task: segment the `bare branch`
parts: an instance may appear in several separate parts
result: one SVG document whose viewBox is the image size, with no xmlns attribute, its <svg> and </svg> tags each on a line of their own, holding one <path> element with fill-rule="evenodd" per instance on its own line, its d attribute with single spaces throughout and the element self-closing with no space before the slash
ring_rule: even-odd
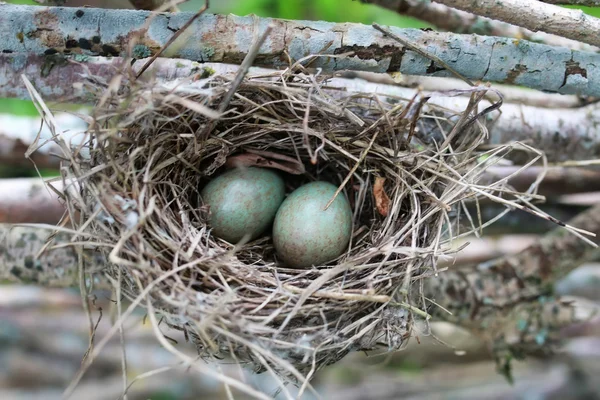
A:
<svg viewBox="0 0 600 400">
<path fill-rule="evenodd" d="M 69 236 L 65 234 L 59 234 L 54 237 L 52 245 L 63 245 L 56 248 L 51 247 L 38 256 L 39 251 L 43 250 L 52 232 L 50 228 L 46 229 L 18 227 L 0 223 L 0 280 L 6 280 L 11 282 L 36 284 L 47 287 L 72 287 L 78 285 L 78 257 L 76 251 L 66 244 L 70 242 Z M 97 253 L 84 253 L 84 259 L 87 266 L 87 271 L 91 272 L 102 268 L 105 264 L 104 258 Z"/>
<path fill-rule="evenodd" d="M 506 103 L 514 103 L 543 108 L 576 108 L 586 105 L 585 101 L 580 97 L 573 95 L 565 95 L 535 91 L 514 86 L 498 84 L 493 87 L 501 92 Z M 428 92 L 456 90 L 457 89 L 468 88 L 466 83 L 457 79 L 449 78 L 414 76 L 404 75 L 395 80 L 387 74 L 381 74 L 362 72 L 347 71 L 339 73 L 340 76 L 349 75 L 365 75 L 364 79 L 369 80 L 376 76 L 384 83 L 393 85 L 398 84 L 403 86 L 416 88 L 418 87 Z"/>
<path fill-rule="evenodd" d="M 494 145 L 516 141 L 526 141 L 535 143 L 535 147 L 545 153 L 550 161 L 582 160 L 600 158 L 600 146 L 592 145 L 598 142 L 596 127 L 600 122 L 599 104 L 595 104 L 575 109 L 551 109 L 504 103 L 500 113 L 495 112 L 490 115 L 496 119 L 487 123 L 490 132 L 489 143 Z M 28 94 L 20 79 L 21 74 L 25 74 L 32 82 L 40 94 L 48 101 L 89 101 L 88 93 L 81 90 L 81 82 L 92 76 L 110 78 L 123 63 L 121 58 L 110 58 L 92 57 L 81 63 L 74 63 L 70 59 L 56 65 L 44 77 L 39 74 L 44 65 L 44 57 L 29 55 L 12 56 L 8 55 L 0 55 L 0 81 L 8 83 L 0 88 L 0 96 L 28 98 Z M 236 74 L 238 66 L 214 63 L 200 64 L 184 60 L 157 59 L 150 69 L 150 75 L 165 83 L 165 90 L 186 90 L 194 85 L 204 85 L 203 79 L 192 81 L 178 81 L 179 78 L 199 77 L 206 71 L 222 74 Z M 339 89 L 330 91 L 332 96 L 340 96 L 347 92 L 376 93 L 383 97 L 390 96 L 407 99 L 414 96 L 415 90 L 398 86 L 377 84 L 358 79 L 331 78 L 326 86 Z M 444 107 L 450 112 L 460 113 L 466 108 L 469 98 L 459 97 L 451 98 L 440 96 L 431 99 L 429 103 Z M 273 73 L 273 71 L 258 68 L 250 70 L 250 74 Z M 132 67 L 133 71 L 138 70 L 145 61 L 139 59 Z M 483 100 L 480 107 L 486 107 L 491 104 Z M 21 61 L 14 60 L 23 57 Z"/>
<path fill-rule="evenodd" d="M 580 10 L 569 9 L 549 4 L 545 4 L 536 0 L 480 0 L 476 1 L 468 0 L 435 0 L 435 2 L 454 8 L 479 15 L 499 20 L 528 29 L 535 32 L 540 31 L 587 43 L 594 46 L 600 46 L 600 38 L 592 33 L 600 31 L 600 19 L 587 15 Z"/>
<path fill-rule="evenodd" d="M 171 47 L 169 56 L 208 62 L 239 63 L 246 55 L 255 30 L 264 31 L 269 23 L 274 23 L 273 31 L 257 55 L 256 63 L 263 66 L 277 67 L 288 66 L 288 54 L 292 60 L 299 60 L 311 54 L 323 54 L 310 65 L 327 71 L 342 70 L 362 70 L 376 72 L 400 72 L 411 75 L 449 76 L 449 72 L 436 66 L 432 61 L 409 50 L 371 27 L 352 23 L 341 24 L 306 21 L 292 21 L 205 14 Z M 13 55 L 15 64 L 27 62 L 22 53 L 38 55 L 63 53 L 113 56 L 131 54 L 136 58 L 148 57 L 158 51 L 173 36 L 173 31 L 181 28 L 192 17 L 191 13 L 159 14 L 148 20 L 151 14 L 145 11 L 104 10 L 100 9 L 46 8 L 0 4 L 0 36 L 5 39 L 0 46 L 0 51 Z M 600 55 L 505 38 L 389 28 L 393 33 L 438 57 L 463 76 L 472 80 L 512 83 L 551 92 L 600 96 Z M 58 61 L 49 61 L 44 70 L 51 68 Z"/>
<path fill-rule="evenodd" d="M 571 305 L 552 299 L 552 287 L 556 281 L 583 263 L 595 257 L 599 251 L 563 229 L 558 228 L 545 236 L 522 252 L 478 265 L 470 270 L 450 271 L 426 280 L 426 296 L 436 303 L 429 312 L 439 317 L 482 334 L 490 335 L 492 340 L 501 351 L 508 351 L 511 355 L 514 350 L 530 352 L 542 349 L 550 338 L 545 337 L 535 345 L 535 335 L 544 332 L 548 335 L 573 320 L 574 316 L 569 310 Z M 595 243 L 600 243 L 600 205 L 596 205 L 573 219 L 568 224 L 596 233 Z"/>
<path fill-rule="evenodd" d="M 55 224 L 59 222 L 65 213 L 65 206 L 59 199 L 58 195 L 48 189 L 40 179 L 25 179 L 0 179 L 0 223 L 40 223 Z M 61 191 L 62 184 L 56 183 L 52 185 Z"/>
<path fill-rule="evenodd" d="M 0 133 L 0 164 L 22 167 L 33 167 L 34 164 L 41 168 L 59 168 L 60 160 L 46 153 L 37 152 L 32 155 L 32 160 L 26 159 L 24 155 L 30 145 L 20 139 L 16 139 L 2 133 Z"/>
<path fill-rule="evenodd" d="M 579 168 L 551 167 L 545 171 L 544 179 L 541 183 L 539 187 L 538 193 L 548 196 L 559 196 L 568 194 L 600 191 L 600 171 L 591 169 Z M 515 174 L 519 168 L 515 166 L 495 166 L 488 169 L 486 177 L 482 180 L 481 184 L 488 184 L 503 178 L 516 174 L 509 179 L 509 184 L 514 187 L 517 191 L 526 191 L 536 180 L 544 170 L 542 167 L 532 167 Z"/>
<path fill-rule="evenodd" d="M 559 5 L 568 5 L 589 6 L 600 6 L 600 0 L 538 0 L 545 3 Z"/>
<path fill-rule="evenodd" d="M 399 13 L 420 19 L 435 26 L 439 29 L 459 33 L 472 33 L 483 35 L 509 37 L 528 40 L 553 46 L 563 47 L 575 50 L 590 51 L 597 51 L 596 47 L 581 42 L 542 32 L 533 32 L 524 28 L 452 8 L 444 5 L 422 0 L 361 0 L 365 3 L 372 3 Z"/>
</svg>

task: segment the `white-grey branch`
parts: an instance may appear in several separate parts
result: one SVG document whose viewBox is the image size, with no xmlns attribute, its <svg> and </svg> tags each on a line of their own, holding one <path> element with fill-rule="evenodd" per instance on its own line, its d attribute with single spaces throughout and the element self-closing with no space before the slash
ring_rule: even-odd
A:
<svg viewBox="0 0 600 400">
<path fill-rule="evenodd" d="M 207 14 L 199 18 L 166 52 L 166 56 L 205 62 L 219 62 L 239 64 L 246 55 L 254 36 L 262 34 L 269 24 L 273 25 L 272 32 L 259 50 L 255 64 L 268 67 L 285 67 L 292 61 L 300 60 L 310 55 L 322 54 L 311 63 L 311 67 L 321 67 L 324 71 L 347 70 L 359 70 L 377 72 L 401 72 L 408 75 L 451 76 L 449 71 L 427 58 L 414 52 L 370 26 L 350 23 L 341 24 L 309 21 L 292 21 L 252 17 Z M 107 10 L 87 8 L 46 8 L 0 4 L 0 52 L 14 56 L 14 64 L 27 63 L 27 55 L 47 55 L 64 54 L 117 56 L 129 54 L 138 59 L 154 54 L 192 17 L 191 13 L 162 13 L 151 17 L 151 12 L 128 10 Z M 405 29 L 389 28 L 392 32 L 440 59 L 464 77 L 475 80 L 516 84 L 550 92 L 596 96 L 600 98 L 600 55 L 505 38 Z M 49 60 L 48 67 L 56 61 Z"/>
<path fill-rule="evenodd" d="M 545 108 L 516 104 L 504 103 L 501 113 L 493 112 L 494 121 L 489 121 L 489 144 L 502 144 L 515 141 L 527 141 L 533 143 L 537 149 L 544 151 L 550 161 L 586 160 L 600 157 L 600 133 L 596 128 L 600 122 L 599 105 L 595 104 L 573 109 L 569 108 Z M 45 67 L 47 57 L 27 55 L 0 55 L 0 82 L 6 82 L 5 86 L 0 86 L 0 96 L 11 97 L 30 98 L 20 79 L 21 74 L 26 75 L 44 98 L 49 101 L 63 100 L 86 101 L 86 92 L 80 90 L 81 82 L 93 75 L 105 78 L 111 78 L 119 67 L 123 67 L 123 60 L 118 58 L 90 57 L 82 63 L 73 62 L 61 56 L 51 67 Z M 163 82 L 168 90 L 186 90 L 186 88 L 204 84 L 203 79 L 192 82 L 188 78 L 200 76 L 208 70 L 220 74 L 235 74 L 238 67 L 233 65 L 214 63 L 199 64 L 185 60 L 157 59 L 151 68 L 150 75 Z M 328 81 L 328 85 L 342 90 L 331 90 L 332 96 L 338 96 L 348 91 L 353 92 L 376 93 L 383 97 L 390 96 L 407 99 L 412 98 L 415 93 L 414 89 L 391 85 L 368 82 L 361 79 L 333 78 Z M 450 97 L 438 96 L 431 99 L 429 103 L 441 106 L 452 112 L 460 113 L 465 109 L 469 100 L 465 97 Z M 136 71 L 144 64 L 145 60 L 139 60 L 131 67 Z M 260 68 L 251 70 L 250 74 L 274 71 Z M 481 106 L 486 107 L 491 104 L 482 100 Z"/>
<path fill-rule="evenodd" d="M 475 1 L 469 0 L 433 0 L 436 2 L 454 8 L 519 26 L 535 32 L 540 31 L 587 43 L 594 46 L 600 46 L 600 37 L 593 33 L 600 32 L 600 19 L 588 15 L 579 10 L 565 8 L 535 0 L 479 0 Z"/>
<path fill-rule="evenodd" d="M 393 11 L 419 19 L 433 25 L 441 30 L 459 33 L 473 33 L 481 35 L 509 37 L 528 40 L 538 43 L 578 50 L 596 52 L 598 48 L 581 42 L 542 32 L 534 32 L 524 28 L 449 7 L 442 4 L 419 0 L 360 0 L 365 3 L 375 4 Z"/>
</svg>

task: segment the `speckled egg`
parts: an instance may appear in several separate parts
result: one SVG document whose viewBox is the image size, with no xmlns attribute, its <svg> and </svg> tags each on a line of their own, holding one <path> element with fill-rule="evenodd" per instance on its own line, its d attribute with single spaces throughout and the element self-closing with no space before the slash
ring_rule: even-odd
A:
<svg viewBox="0 0 600 400">
<path fill-rule="evenodd" d="M 251 239 L 255 239 L 270 226 L 285 196 L 285 183 L 278 173 L 270 169 L 258 168 L 250 168 L 237 168 L 226 172 L 209 182 L 201 192 L 204 204 L 210 206 L 209 222 L 212 229 L 212 234 L 234 244 L 242 239 L 248 233 Z"/>
<path fill-rule="evenodd" d="M 303 268 L 322 264 L 338 257 L 346 250 L 352 233 L 352 213 L 350 205 L 343 193 L 339 194 L 327 210 L 323 209 L 335 194 L 337 187 L 327 182 L 317 181 L 302 186 L 294 191 L 284 200 L 277 213 L 273 227 L 273 236 L 274 246 L 278 256 L 288 267 Z"/>
</svg>

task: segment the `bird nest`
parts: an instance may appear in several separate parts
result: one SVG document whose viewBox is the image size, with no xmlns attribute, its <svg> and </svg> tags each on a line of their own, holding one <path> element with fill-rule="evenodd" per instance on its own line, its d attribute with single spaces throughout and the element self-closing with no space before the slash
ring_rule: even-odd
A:
<svg viewBox="0 0 600 400">
<path fill-rule="evenodd" d="M 392 351 L 401 348 L 410 337 L 415 320 L 427 320 L 433 306 L 422 294 L 423 283 L 437 274 L 436 260 L 450 253 L 452 239 L 467 232 L 459 221 L 466 203 L 503 191 L 504 180 L 485 186 L 477 184 L 485 169 L 503 157 L 513 146 L 481 150 L 489 114 L 502 103 L 498 99 L 485 109 L 479 103 L 485 96 L 499 97 L 484 86 L 444 93 L 427 93 L 406 89 L 376 94 L 377 85 L 364 81 L 323 76 L 296 67 L 277 72 L 253 69 L 242 77 L 233 66 L 199 67 L 192 77 L 168 82 L 157 79 L 135 80 L 126 72 L 119 72 L 109 83 L 91 75 L 83 78 L 83 87 L 96 103 L 84 142 L 72 146 L 56 136 L 68 162 L 62 170 L 65 182 L 77 182 L 77 190 L 64 190 L 76 231 L 85 238 L 85 245 L 105 254 L 108 260 L 103 273 L 132 301 L 148 308 L 150 320 L 183 330 L 202 356 L 225 357 L 301 381 L 324 365 L 331 364 L 352 351 L 382 348 Z M 288 268 L 278 258 L 269 232 L 255 240 L 230 243 L 211 235 L 210 212 L 200 195 L 203 185 L 233 165 L 240 167 L 257 166 L 274 169 L 285 178 L 288 193 L 308 181 L 327 181 L 339 188 L 337 195 L 347 198 L 352 210 L 352 238 L 345 252 L 335 260 L 308 268 Z M 459 113 L 443 107 L 443 99 L 463 95 L 465 108 Z M 468 218 L 473 229 L 480 228 L 476 216 Z"/>
</svg>

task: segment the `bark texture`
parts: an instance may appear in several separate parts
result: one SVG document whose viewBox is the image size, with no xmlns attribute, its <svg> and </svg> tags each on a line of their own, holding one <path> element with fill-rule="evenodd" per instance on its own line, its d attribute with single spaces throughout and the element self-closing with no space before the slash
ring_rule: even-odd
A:
<svg viewBox="0 0 600 400">
<path fill-rule="evenodd" d="M 544 108 L 505 103 L 501 113 L 494 112 L 490 114 L 489 129 L 490 133 L 489 144 L 493 145 L 519 141 L 527 141 L 546 154 L 549 161 L 562 161 L 600 158 L 600 131 L 596 128 L 600 122 L 599 104 L 594 104 L 574 109 L 564 108 Z M 61 61 L 53 64 L 46 74 L 40 76 L 40 72 L 44 67 L 45 56 L 19 55 L 0 55 L 0 82 L 7 82 L 0 89 L 0 96 L 11 97 L 30 98 L 20 78 L 20 74 L 25 74 L 30 80 L 46 101 L 58 101 L 89 102 L 88 93 L 81 90 L 81 83 L 92 75 L 108 78 L 112 77 L 118 67 L 122 66 L 123 60 L 119 58 L 90 57 L 78 63 L 72 58 L 57 56 Z M 172 82 L 164 85 L 166 89 L 184 91 L 190 84 L 182 85 L 177 79 L 201 76 L 209 70 L 221 74 L 236 74 L 238 66 L 210 63 L 201 64 L 184 60 L 157 59 L 147 73 L 164 82 Z M 361 79 L 333 78 L 328 81 L 328 85 L 340 89 L 329 92 L 333 96 L 339 96 L 342 91 L 375 93 L 384 98 L 390 96 L 405 98 L 413 98 L 415 90 L 398 86 L 368 82 Z M 452 98 L 439 96 L 432 98 L 429 102 L 459 113 L 465 109 L 469 98 L 457 96 Z M 146 61 L 139 60 L 132 66 L 133 70 L 139 69 Z M 251 69 L 250 73 L 274 72 L 261 69 Z M 481 107 L 486 107 L 490 105 L 487 101 L 481 101 Z M 201 79 L 190 85 L 204 85 Z"/>
<path fill-rule="evenodd" d="M 580 10 L 568 9 L 534 0 L 479 0 L 475 1 L 469 0 L 433 0 L 436 2 L 454 8 L 479 15 L 503 21 L 510 24 L 520 26 L 535 32 L 540 31 L 587 43 L 594 46 L 600 46 L 600 36 L 591 33 L 600 32 L 600 19 L 587 15 Z"/>
<path fill-rule="evenodd" d="M 592 51 L 598 51 L 597 47 L 562 37 L 542 32 L 534 32 L 527 29 L 446 6 L 428 1 L 416 0 L 361 0 L 365 3 L 375 4 L 393 11 L 419 19 L 433 25 L 441 30 L 459 33 L 473 33 L 481 35 L 509 37 L 518 39 L 522 39 L 554 46 L 564 47 L 575 50 Z"/>
<path fill-rule="evenodd" d="M 0 281 L 6 281 L 24 284 L 36 284 L 47 287 L 72 287 L 78 285 L 78 257 L 76 251 L 70 246 L 55 248 L 51 247 L 39 254 L 44 248 L 52 232 L 51 227 L 47 229 L 17 227 L 6 224 L 0 224 Z M 90 273 L 102 268 L 105 264 L 104 258 L 97 253 L 89 252 L 84 252 L 84 263 L 86 267 L 86 271 Z M 70 242 L 70 237 L 65 234 L 58 234 L 53 238 L 52 245 L 65 245 Z"/>
<path fill-rule="evenodd" d="M 525 353 L 533 353 L 548 350 L 548 344 L 556 341 L 561 328 L 578 319 L 569 303 L 553 297 L 553 286 L 555 282 L 583 263 L 594 258 L 599 251 L 563 229 L 557 228 L 520 253 L 477 265 L 470 270 L 462 269 L 454 272 L 442 273 L 425 281 L 426 296 L 435 302 L 428 311 L 438 317 L 457 324 L 486 337 L 493 343 L 497 358 L 502 363 Z M 600 244 L 600 205 L 596 205 L 573 219 L 568 224 L 596 233 L 594 241 Z"/>
<path fill-rule="evenodd" d="M 299 60 L 309 55 L 323 54 L 310 65 L 327 71 L 344 70 L 360 70 L 376 72 L 400 72 L 411 75 L 450 76 L 451 72 L 416 53 L 371 27 L 359 24 L 280 20 L 263 18 L 204 14 L 166 52 L 166 56 L 205 62 L 220 62 L 238 64 L 244 59 L 255 36 L 262 34 L 269 24 L 273 25 L 273 31 L 259 50 L 255 64 L 272 67 L 285 67 L 290 60 Z M 151 13 L 144 11 L 60 8 L 46 8 L 0 4 L 0 36 L 6 38 L 0 46 L 0 50 L 15 57 L 14 63 L 26 63 L 25 54 L 42 55 L 64 54 L 116 56 L 130 54 L 136 58 L 144 58 L 156 53 L 168 39 L 192 17 L 193 13 L 159 14 L 150 19 Z M 393 33 L 434 55 L 465 77 L 474 80 L 509 83 L 557 93 L 600 96 L 600 55 L 507 38 L 475 36 L 408 29 L 390 28 Z"/>
</svg>

